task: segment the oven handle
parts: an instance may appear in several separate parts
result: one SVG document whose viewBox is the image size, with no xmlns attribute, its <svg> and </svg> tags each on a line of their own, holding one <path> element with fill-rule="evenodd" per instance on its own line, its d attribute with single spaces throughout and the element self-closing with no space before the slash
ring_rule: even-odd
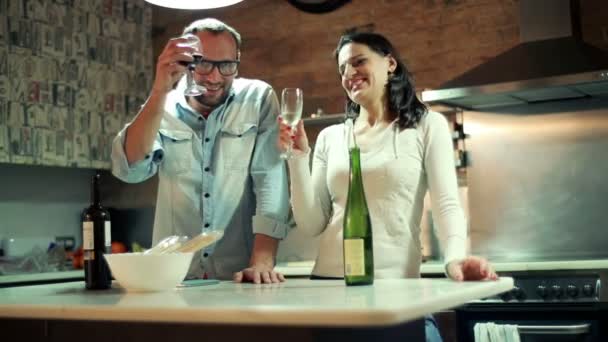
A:
<svg viewBox="0 0 608 342">
<path fill-rule="evenodd" d="M 590 324 L 586 324 L 568 325 L 519 325 L 517 327 L 520 334 L 541 334 L 564 335 L 578 335 L 585 334 L 590 332 Z"/>
</svg>

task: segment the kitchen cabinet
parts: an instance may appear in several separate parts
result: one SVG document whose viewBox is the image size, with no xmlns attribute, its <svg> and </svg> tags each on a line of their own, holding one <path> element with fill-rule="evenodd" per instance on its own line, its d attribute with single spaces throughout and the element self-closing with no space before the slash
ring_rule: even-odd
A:
<svg viewBox="0 0 608 342">
<path fill-rule="evenodd" d="M 167 292 L 137 293 L 126 292 L 118 286 L 106 291 L 86 291 L 82 282 L 0 289 L 0 328 L 12 337 L 18 337 L 18 325 L 34 334 L 42 329 L 44 336 L 40 341 L 57 341 L 66 337 L 91 341 L 123 340 L 136 341 L 188 338 L 224 338 L 230 340 L 255 336 L 255 339 L 300 341 L 339 340 L 349 335 L 356 339 L 384 340 L 393 339 L 404 340 L 408 337 L 416 336 L 423 341 L 424 323 L 422 319 L 424 315 L 460 305 L 466 302 L 510 290 L 512 286 L 512 278 L 503 278 L 494 282 L 455 282 L 444 279 L 406 279 L 376 280 L 374 286 L 346 287 L 341 280 L 322 280 L 292 279 L 280 284 L 240 284 L 225 282 L 215 285 L 179 289 Z"/>
<path fill-rule="evenodd" d="M 307 137 L 312 147 L 313 146 L 320 131 L 329 126 L 336 124 L 342 123 L 345 118 L 345 113 L 338 113 L 334 114 L 324 114 L 320 116 L 303 118 L 302 120 L 304 124 L 306 131 Z"/>
</svg>

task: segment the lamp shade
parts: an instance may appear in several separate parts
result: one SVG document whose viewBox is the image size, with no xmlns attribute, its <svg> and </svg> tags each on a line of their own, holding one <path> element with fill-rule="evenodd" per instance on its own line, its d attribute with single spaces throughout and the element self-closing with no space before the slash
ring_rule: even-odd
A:
<svg viewBox="0 0 608 342">
<path fill-rule="evenodd" d="M 196 10 L 205 9 L 209 9 L 223 7 L 235 4 L 240 2 L 244 0 L 144 0 L 147 2 L 156 5 L 169 8 L 180 9 Z"/>
</svg>

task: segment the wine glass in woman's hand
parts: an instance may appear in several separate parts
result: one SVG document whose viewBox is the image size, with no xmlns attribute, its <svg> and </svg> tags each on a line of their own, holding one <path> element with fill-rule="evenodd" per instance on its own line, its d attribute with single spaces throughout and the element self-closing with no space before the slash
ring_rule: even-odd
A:
<svg viewBox="0 0 608 342">
<path fill-rule="evenodd" d="M 302 116 L 303 102 L 303 91 L 299 88 L 286 88 L 282 90 L 281 103 L 281 112 L 280 116 L 284 124 L 288 125 L 291 129 L 291 132 L 295 130 Z M 293 143 L 290 138 L 287 150 L 281 154 L 281 159 L 290 159 L 293 154 L 292 147 L 293 149 Z"/>
<path fill-rule="evenodd" d="M 190 47 L 195 50 L 191 53 L 193 60 L 191 61 L 179 61 L 179 63 L 188 67 L 187 76 L 187 86 L 184 92 L 185 96 L 195 96 L 202 95 L 206 90 L 204 87 L 195 83 L 193 78 L 193 74 L 196 64 L 199 63 L 202 58 L 202 44 L 199 38 L 195 34 L 184 34 L 181 38 L 185 41 L 178 43 L 178 46 L 183 47 Z"/>
</svg>

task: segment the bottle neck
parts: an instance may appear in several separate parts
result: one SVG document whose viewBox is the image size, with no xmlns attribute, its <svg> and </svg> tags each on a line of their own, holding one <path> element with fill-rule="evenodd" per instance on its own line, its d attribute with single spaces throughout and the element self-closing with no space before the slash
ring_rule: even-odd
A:
<svg viewBox="0 0 608 342">
<path fill-rule="evenodd" d="M 362 174 L 360 156 L 360 151 L 358 147 L 355 147 L 350 150 L 350 176 L 348 193 L 347 206 L 351 205 L 358 206 L 362 208 L 367 208 L 364 188 Z"/>
<path fill-rule="evenodd" d="M 91 205 L 95 206 L 99 206 L 100 204 L 99 182 L 100 178 L 100 175 L 101 174 L 97 173 L 92 177 L 91 187 L 91 191 L 90 195 Z"/>
<path fill-rule="evenodd" d="M 360 177 L 361 173 L 360 158 L 360 152 L 359 148 L 355 146 L 355 147 L 351 148 L 350 151 L 350 161 L 351 165 L 350 170 L 352 178 L 353 177 Z"/>
</svg>

